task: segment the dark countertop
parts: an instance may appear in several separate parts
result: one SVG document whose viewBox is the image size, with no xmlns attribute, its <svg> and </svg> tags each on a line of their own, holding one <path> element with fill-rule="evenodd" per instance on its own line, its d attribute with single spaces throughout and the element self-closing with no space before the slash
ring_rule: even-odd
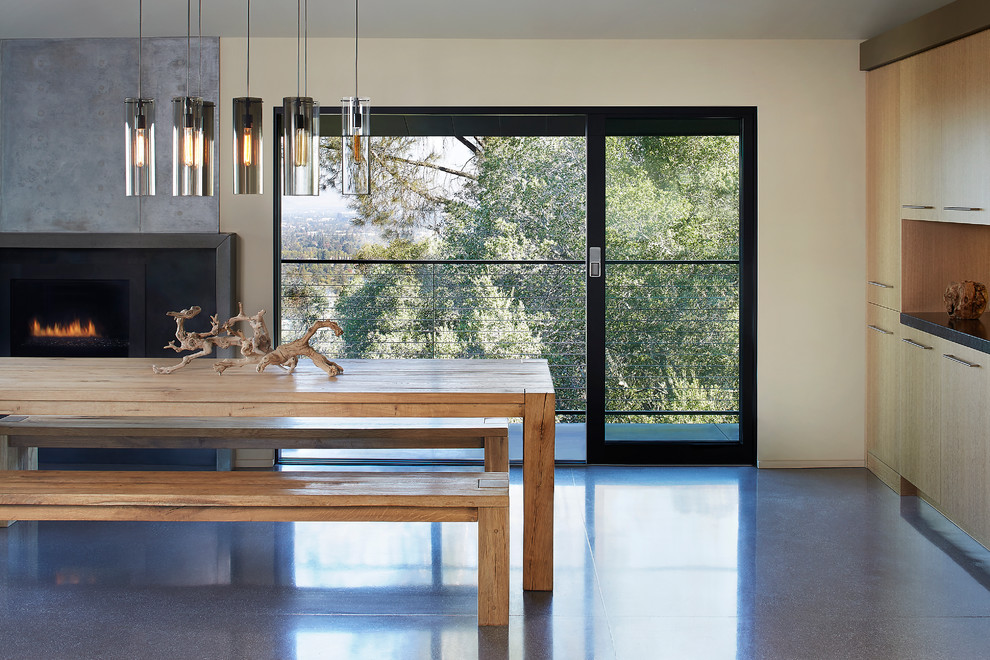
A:
<svg viewBox="0 0 990 660">
<path fill-rule="evenodd" d="M 902 312 L 899 319 L 902 324 L 928 333 L 958 344 L 986 353 L 990 354 L 990 318 L 984 323 L 985 314 L 978 319 L 968 320 L 952 319 L 944 312 Z"/>
</svg>

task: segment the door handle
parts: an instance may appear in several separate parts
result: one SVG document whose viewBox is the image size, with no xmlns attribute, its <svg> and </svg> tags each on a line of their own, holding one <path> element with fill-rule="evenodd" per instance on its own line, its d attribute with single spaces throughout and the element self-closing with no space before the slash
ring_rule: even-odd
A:
<svg viewBox="0 0 990 660">
<path fill-rule="evenodd" d="M 588 276 L 594 278 L 601 277 L 601 253 L 602 249 L 599 247 L 589 247 L 588 268 Z"/>
</svg>

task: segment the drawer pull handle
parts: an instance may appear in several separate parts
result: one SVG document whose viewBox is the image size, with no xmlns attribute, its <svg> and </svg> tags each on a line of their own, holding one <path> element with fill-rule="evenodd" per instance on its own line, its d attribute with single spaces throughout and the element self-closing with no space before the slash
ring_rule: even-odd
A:
<svg viewBox="0 0 990 660">
<path fill-rule="evenodd" d="M 879 333 L 886 335 L 892 335 L 893 333 L 892 331 L 888 331 L 881 328 L 877 326 L 870 324 L 872 325 L 868 325 L 868 328 Z"/>
<path fill-rule="evenodd" d="M 916 342 L 910 339 L 902 338 L 902 341 L 912 346 L 926 350 L 932 350 L 932 346 L 926 346 L 922 344 Z"/>
<path fill-rule="evenodd" d="M 868 284 L 874 286 L 886 289 L 890 289 L 895 288 L 891 285 L 890 285 L 875 281 L 868 281 Z"/>
<path fill-rule="evenodd" d="M 906 204 L 901 206 L 902 208 L 909 209 L 924 210 L 928 210 L 936 208 L 930 205 L 916 205 Z"/>
<path fill-rule="evenodd" d="M 944 210 L 949 211 L 956 211 L 977 212 L 982 211 L 985 209 L 974 207 L 946 206 L 948 207 L 943 207 Z"/>
<path fill-rule="evenodd" d="M 943 354 L 943 357 L 953 362 L 972 368 L 978 368 L 981 366 L 978 364 L 969 362 L 952 355 L 948 354 Z"/>
</svg>

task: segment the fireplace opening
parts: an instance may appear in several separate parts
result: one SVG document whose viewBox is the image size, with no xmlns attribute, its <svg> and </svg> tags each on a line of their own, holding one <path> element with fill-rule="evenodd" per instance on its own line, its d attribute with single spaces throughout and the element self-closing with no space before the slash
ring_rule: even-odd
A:
<svg viewBox="0 0 990 660">
<path fill-rule="evenodd" d="M 10 319 L 11 355 L 17 357 L 128 357 L 130 344 L 130 297 L 128 280 L 106 280 L 12 279 L 10 295 L 11 309 Z"/>
</svg>

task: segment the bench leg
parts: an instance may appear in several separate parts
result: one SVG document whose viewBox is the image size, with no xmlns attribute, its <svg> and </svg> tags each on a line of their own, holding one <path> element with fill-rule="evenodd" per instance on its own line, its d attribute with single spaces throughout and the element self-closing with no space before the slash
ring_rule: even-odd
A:
<svg viewBox="0 0 990 660">
<path fill-rule="evenodd" d="M 505 437 L 486 437 L 484 441 L 485 445 L 484 450 L 484 471 L 503 472 L 508 472 L 509 468 L 508 445 L 508 439 Z"/>
<path fill-rule="evenodd" d="M 494 507 L 492 508 L 479 508 L 478 525 L 479 554 L 478 581 L 478 622 L 479 626 L 507 625 L 509 612 L 509 540 L 508 507 Z"/>
<path fill-rule="evenodd" d="M 38 466 L 37 461 L 38 451 L 36 447 L 10 447 L 7 435 L 0 435 L 0 469 L 5 470 L 36 470 Z M 0 528 L 7 527 L 15 521 L 9 520 L 0 520 Z"/>
</svg>

